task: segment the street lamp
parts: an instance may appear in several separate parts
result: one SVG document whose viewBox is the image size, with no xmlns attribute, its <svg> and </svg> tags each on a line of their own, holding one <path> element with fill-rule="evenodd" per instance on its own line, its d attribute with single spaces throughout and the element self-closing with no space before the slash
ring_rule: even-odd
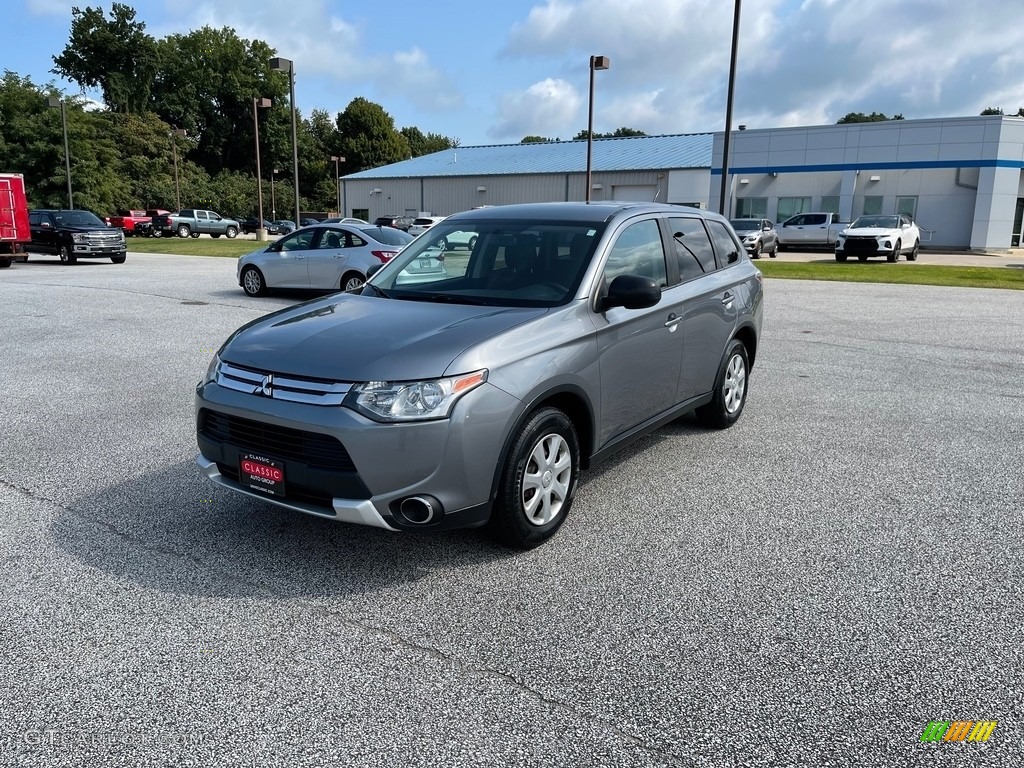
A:
<svg viewBox="0 0 1024 768">
<path fill-rule="evenodd" d="M 593 114 L 595 70 L 608 70 L 610 66 L 610 59 L 606 56 L 597 56 L 591 55 L 589 62 L 589 97 L 588 120 L 586 181 L 586 194 L 585 199 L 588 204 L 591 200 L 592 147 L 593 143 Z"/>
<path fill-rule="evenodd" d="M 52 108 L 60 108 L 62 121 L 67 188 L 68 190 L 68 205 L 69 209 L 74 209 L 73 200 L 68 135 L 65 104 L 65 100 L 55 97 L 48 97 L 48 106 Z"/>
<path fill-rule="evenodd" d="M 271 182 L 272 204 L 272 216 L 271 221 L 277 221 L 276 212 L 276 199 L 275 195 L 276 187 L 276 174 L 280 172 L 276 167 L 271 170 Z"/>
<path fill-rule="evenodd" d="M 253 97 L 253 107 L 256 161 L 256 170 L 258 193 L 258 227 L 256 233 L 258 242 L 266 240 L 267 234 L 264 225 L 260 154 L 258 119 L 258 108 L 269 108 L 273 105 L 269 98 Z"/>
<path fill-rule="evenodd" d="M 176 147 L 176 138 L 180 136 L 183 137 L 188 134 L 184 129 L 176 128 L 171 131 L 172 147 L 172 153 L 175 185 L 176 203 L 176 211 L 181 211 L 180 198 L 180 190 L 178 169 Z"/>
<path fill-rule="evenodd" d="M 297 122 L 295 96 L 295 82 L 293 61 L 282 58 L 274 58 L 269 61 L 270 70 L 280 72 L 287 73 L 289 77 L 292 127 L 293 159 L 294 192 L 295 196 L 295 225 L 300 226 L 299 175 L 297 133 Z"/>
<path fill-rule="evenodd" d="M 740 15 L 741 0 L 735 0 L 730 67 L 728 82 L 726 118 L 723 142 L 723 159 L 719 206 L 719 213 L 727 216 L 726 209 L 726 191 L 729 169 L 729 157 L 734 89 L 737 59 Z"/>
<path fill-rule="evenodd" d="M 338 215 L 342 216 L 341 208 L 342 204 L 341 199 L 340 168 L 340 162 L 345 162 L 345 156 L 340 156 L 332 155 L 330 159 L 335 163 L 335 181 L 337 196 L 337 207 Z"/>
</svg>

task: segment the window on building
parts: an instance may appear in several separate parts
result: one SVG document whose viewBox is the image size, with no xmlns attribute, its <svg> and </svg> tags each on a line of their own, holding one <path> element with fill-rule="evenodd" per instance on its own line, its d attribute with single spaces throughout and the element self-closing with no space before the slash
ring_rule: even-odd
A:
<svg viewBox="0 0 1024 768">
<path fill-rule="evenodd" d="M 916 220 L 916 209 L 918 198 L 917 196 L 902 196 L 896 198 L 896 213 L 908 215 L 912 220 Z"/>
<path fill-rule="evenodd" d="M 862 214 L 865 215 L 880 215 L 882 212 L 882 208 L 883 196 L 864 196 Z"/>
<path fill-rule="evenodd" d="M 776 223 L 781 222 L 797 214 L 802 213 L 811 209 L 811 197 L 779 197 L 776 219 Z"/>
<path fill-rule="evenodd" d="M 364 220 L 369 221 L 369 209 L 357 209 L 353 208 L 352 211 L 351 216 L 355 218 L 359 218 Z"/>
<path fill-rule="evenodd" d="M 822 196 L 821 201 L 821 206 L 820 210 L 827 213 L 833 213 L 838 218 L 839 216 L 840 196 Z"/>
<path fill-rule="evenodd" d="M 735 218 L 763 218 L 767 216 L 767 198 L 763 197 L 736 198 L 736 213 Z"/>
</svg>

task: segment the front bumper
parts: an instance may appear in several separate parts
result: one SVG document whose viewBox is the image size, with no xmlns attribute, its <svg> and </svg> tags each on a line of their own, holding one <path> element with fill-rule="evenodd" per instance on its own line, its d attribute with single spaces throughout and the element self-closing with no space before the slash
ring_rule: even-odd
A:
<svg viewBox="0 0 1024 768">
<path fill-rule="evenodd" d="M 283 401 L 229 389 L 212 382 L 197 387 L 195 404 L 199 467 L 210 480 L 224 487 L 296 511 L 331 519 L 392 530 L 435 530 L 482 525 L 489 517 L 493 490 L 511 415 L 518 412 L 520 402 L 488 383 L 462 397 L 448 419 L 400 424 L 376 423 L 347 408 Z M 239 482 L 238 457 L 250 451 L 282 460 L 285 465 L 285 497 L 271 496 L 250 489 Z M 414 524 L 398 514 L 399 502 L 413 496 L 428 496 L 437 501 L 442 514 L 427 524 Z"/>
</svg>

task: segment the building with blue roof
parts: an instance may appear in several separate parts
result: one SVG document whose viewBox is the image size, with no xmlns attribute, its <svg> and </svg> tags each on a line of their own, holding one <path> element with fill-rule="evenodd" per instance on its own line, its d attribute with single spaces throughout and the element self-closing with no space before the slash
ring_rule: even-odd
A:
<svg viewBox="0 0 1024 768">
<path fill-rule="evenodd" d="M 719 210 L 724 177 L 726 215 L 770 218 L 780 225 L 790 216 L 811 211 L 831 211 L 847 222 L 864 213 L 908 213 L 924 232 L 922 246 L 996 250 L 1021 247 L 1024 215 L 1024 118 L 995 115 L 734 131 L 732 135 L 728 175 L 722 176 L 724 132 L 597 139 L 593 141 L 591 199 L 656 201 Z M 586 140 L 460 147 L 345 176 L 341 180 L 344 211 L 369 220 L 385 215 L 446 215 L 476 207 L 527 202 L 586 200 Z"/>
</svg>

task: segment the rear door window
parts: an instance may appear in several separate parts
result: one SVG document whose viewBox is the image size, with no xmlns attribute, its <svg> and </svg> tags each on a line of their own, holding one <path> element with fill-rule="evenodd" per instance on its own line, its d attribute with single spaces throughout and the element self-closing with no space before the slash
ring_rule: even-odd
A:
<svg viewBox="0 0 1024 768">
<path fill-rule="evenodd" d="M 739 250 L 741 246 L 735 240 L 727 228 L 721 221 L 709 220 L 707 224 L 715 249 L 719 267 L 723 267 L 736 262 L 739 258 Z"/>
<path fill-rule="evenodd" d="M 686 281 L 716 270 L 717 266 L 710 238 L 702 220 L 695 217 L 671 217 L 669 223 L 681 280 Z"/>
</svg>

